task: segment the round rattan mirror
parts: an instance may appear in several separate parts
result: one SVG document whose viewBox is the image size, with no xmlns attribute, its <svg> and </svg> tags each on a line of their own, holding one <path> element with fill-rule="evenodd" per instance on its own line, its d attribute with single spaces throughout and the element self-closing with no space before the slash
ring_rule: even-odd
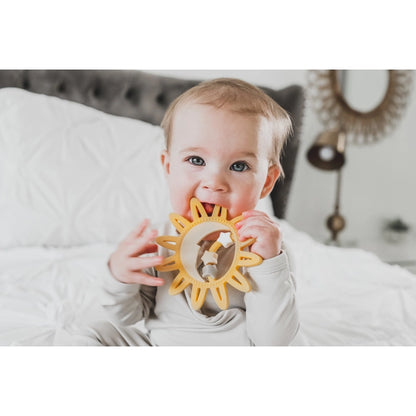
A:
<svg viewBox="0 0 416 416">
<path fill-rule="evenodd" d="M 402 115 L 406 106 L 412 83 L 412 71 L 398 70 L 388 70 L 386 87 L 380 102 L 373 107 L 362 112 L 350 103 L 343 92 L 342 83 L 342 72 L 350 72 L 348 71 L 326 70 L 317 70 L 308 72 L 308 88 L 310 101 L 322 123 L 328 128 L 338 128 L 346 133 L 349 141 L 356 143 L 368 143 L 378 140 L 386 135 L 395 125 Z"/>
</svg>

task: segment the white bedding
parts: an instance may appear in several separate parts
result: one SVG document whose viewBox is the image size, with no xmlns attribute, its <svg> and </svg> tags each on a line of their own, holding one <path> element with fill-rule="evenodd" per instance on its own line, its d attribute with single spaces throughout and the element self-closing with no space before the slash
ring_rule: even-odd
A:
<svg viewBox="0 0 416 416">
<path fill-rule="evenodd" d="M 77 334 L 94 322 L 107 319 L 99 303 L 98 296 L 101 278 L 109 256 L 118 241 L 145 217 L 150 217 L 154 224 L 166 220 L 169 209 L 167 191 L 159 161 L 159 156 L 163 140 L 161 129 L 139 121 L 112 116 L 79 104 L 11 88 L 0 89 L 0 345 L 68 345 L 85 343 Z M 416 345 L 416 276 L 400 268 L 384 264 L 373 255 L 357 249 L 340 249 L 322 245 L 282 221 L 285 239 L 292 252 L 297 283 L 297 300 L 301 321 L 301 332 L 308 345 Z M 265 199 L 258 208 L 271 212 L 270 200 Z"/>
<path fill-rule="evenodd" d="M 115 246 L 102 244 L 83 246 L 72 248 L 17 248 L 0 251 L 0 345 L 72 345 L 71 337 L 92 322 L 106 318 L 97 298 L 103 268 L 107 257 Z"/>
<path fill-rule="evenodd" d="M 340 249 L 319 244 L 303 233 L 297 231 L 282 220 L 283 231 L 295 261 L 297 285 L 297 299 L 301 321 L 303 337 L 308 345 L 416 345 L 416 276 L 399 267 L 384 264 L 372 254 L 356 249 Z M 103 268 L 114 246 L 106 244 L 66 248 L 18 248 L 0 251 L 0 345 L 65 345 L 82 344 L 78 335 L 86 327 L 92 323 L 107 318 L 98 301 L 99 286 Z"/>
<path fill-rule="evenodd" d="M 297 280 L 297 300 L 301 318 L 302 331 L 308 345 L 416 345 L 416 276 L 402 267 L 385 264 L 373 254 L 360 249 L 331 247 L 318 243 L 309 236 L 296 230 L 283 221 L 282 228 L 290 246 L 295 260 L 295 273 Z"/>
</svg>

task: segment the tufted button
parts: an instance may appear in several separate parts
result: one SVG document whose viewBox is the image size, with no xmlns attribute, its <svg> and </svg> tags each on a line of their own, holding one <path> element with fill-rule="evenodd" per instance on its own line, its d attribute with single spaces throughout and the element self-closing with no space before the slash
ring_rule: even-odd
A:
<svg viewBox="0 0 416 416">
<path fill-rule="evenodd" d="M 28 89 L 30 88 L 30 83 L 28 79 L 26 78 L 25 78 L 22 83 L 22 88 L 27 90 Z"/>
<path fill-rule="evenodd" d="M 99 98 L 101 97 L 102 93 L 100 88 L 99 87 L 95 87 L 93 91 L 93 93 L 94 97 Z"/>
<path fill-rule="evenodd" d="M 139 100 L 139 92 L 137 88 L 131 87 L 126 91 L 125 96 L 126 100 L 127 100 L 134 104 L 137 104 Z"/>
<path fill-rule="evenodd" d="M 101 85 L 97 83 L 92 88 L 92 94 L 94 98 L 98 99 L 103 98 L 104 95 L 102 86 Z"/>
<path fill-rule="evenodd" d="M 166 102 L 166 98 L 164 94 L 164 92 L 163 94 L 162 92 L 158 94 L 156 98 L 156 101 L 159 105 L 164 106 L 165 106 Z"/>
<path fill-rule="evenodd" d="M 62 82 L 58 84 L 57 88 L 57 92 L 62 94 L 66 92 L 67 91 L 67 87 L 65 83 L 63 82 Z"/>
</svg>

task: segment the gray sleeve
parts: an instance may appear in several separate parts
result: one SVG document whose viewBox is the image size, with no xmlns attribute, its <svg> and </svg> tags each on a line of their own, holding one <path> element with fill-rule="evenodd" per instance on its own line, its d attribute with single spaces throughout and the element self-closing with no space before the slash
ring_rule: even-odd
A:
<svg viewBox="0 0 416 416">
<path fill-rule="evenodd" d="M 252 290 L 245 295 L 246 313 L 246 323 L 248 336 L 254 345 L 289 345 L 295 337 L 299 329 L 299 321 L 295 298 L 296 287 L 294 278 L 290 270 L 288 255 L 284 251 L 278 256 L 264 261 L 258 266 L 248 269 L 248 273 L 252 280 Z"/>
<path fill-rule="evenodd" d="M 154 306 L 156 287 L 144 286 L 137 284 L 127 284 L 117 281 L 112 275 L 107 265 L 103 278 L 102 295 L 101 299 L 102 305 L 111 318 L 121 325 L 131 325 L 143 319 L 147 318 L 153 309 Z M 154 275 L 153 270 L 147 269 L 145 273 Z"/>
</svg>

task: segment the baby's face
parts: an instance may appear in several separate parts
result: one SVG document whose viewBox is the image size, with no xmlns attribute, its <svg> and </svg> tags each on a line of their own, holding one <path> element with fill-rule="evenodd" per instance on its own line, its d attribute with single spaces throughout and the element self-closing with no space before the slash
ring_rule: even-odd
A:
<svg viewBox="0 0 416 416">
<path fill-rule="evenodd" d="M 189 204 L 192 197 L 198 198 L 203 204 L 208 214 L 211 214 L 214 204 L 227 208 L 229 220 L 245 211 L 254 209 L 259 199 L 267 195 L 271 190 L 279 174 L 278 168 L 269 164 L 270 132 L 267 120 L 258 116 L 236 113 L 226 109 L 218 109 L 213 106 L 189 103 L 178 109 L 173 123 L 170 149 L 162 154 L 162 160 L 169 187 L 172 206 L 175 212 L 191 220 Z"/>
</svg>

